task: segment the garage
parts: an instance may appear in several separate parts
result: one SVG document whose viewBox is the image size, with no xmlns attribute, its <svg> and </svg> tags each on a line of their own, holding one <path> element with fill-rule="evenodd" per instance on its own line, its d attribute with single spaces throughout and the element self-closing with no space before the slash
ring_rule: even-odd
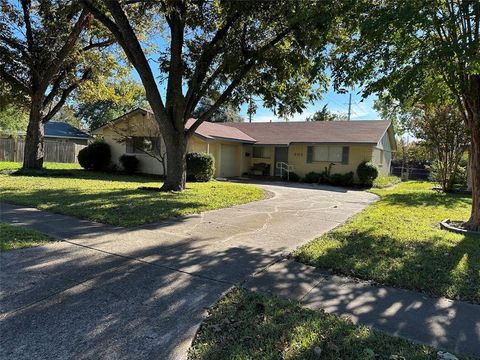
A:
<svg viewBox="0 0 480 360">
<path fill-rule="evenodd" d="M 231 145 L 222 144 L 221 147 L 220 166 L 219 173 L 220 177 L 231 177 L 238 176 L 237 150 L 237 146 Z"/>
</svg>

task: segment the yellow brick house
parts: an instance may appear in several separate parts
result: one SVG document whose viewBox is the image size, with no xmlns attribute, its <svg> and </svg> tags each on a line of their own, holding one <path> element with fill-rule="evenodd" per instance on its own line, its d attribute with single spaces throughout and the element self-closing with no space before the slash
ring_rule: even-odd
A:
<svg viewBox="0 0 480 360">
<path fill-rule="evenodd" d="M 389 121 L 375 120 L 356 121 L 232 123 L 212 123 L 206 122 L 200 125 L 188 144 L 188 151 L 205 152 L 213 155 L 216 166 L 215 177 L 238 177 L 262 168 L 264 175 L 280 176 L 281 168 L 288 168 L 302 177 L 310 171 L 321 172 L 332 163 L 332 174 L 336 173 L 343 174 L 351 171 L 355 172 L 358 165 L 363 161 L 372 161 L 377 165 L 382 175 L 389 175 L 392 152 L 396 150 L 393 128 Z M 138 150 L 140 144 L 144 144 L 150 151 L 154 150 L 161 155 L 164 148 L 163 142 L 158 140 L 161 136 L 155 132 L 156 126 L 151 110 L 137 109 L 122 116 L 101 128 L 94 130 L 93 134 L 100 135 L 112 148 L 112 161 L 120 166 L 119 159 L 122 154 L 134 154 L 140 161 L 140 172 L 163 175 L 163 167 L 159 161 Z M 126 141 L 119 135 L 128 131 L 131 138 Z M 192 119 L 187 122 L 186 129 L 196 120 Z"/>
</svg>

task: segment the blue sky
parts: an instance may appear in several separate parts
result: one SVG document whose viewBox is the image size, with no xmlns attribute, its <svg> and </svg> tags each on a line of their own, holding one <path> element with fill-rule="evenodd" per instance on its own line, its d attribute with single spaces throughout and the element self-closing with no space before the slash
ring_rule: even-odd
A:
<svg viewBox="0 0 480 360">
<path fill-rule="evenodd" d="M 331 87 L 328 92 L 323 95 L 323 99 L 312 104 L 309 104 L 305 111 L 301 114 L 296 114 L 287 120 L 290 121 L 304 121 L 306 117 L 310 116 L 325 105 L 332 113 L 347 114 L 348 108 L 349 94 L 338 94 Z M 359 89 L 354 89 L 352 92 L 352 111 L 351 120 L 374 120 L 381 119 L 377 112 L 373 108 L 373 104 L 376 96 L 370 96 L 363 100 Z M 257 112 L 253 117 L 253 122 L 278 121 L 285 121 L 284 119 L 280 119 L 274 115 L 272 111 L 263 107 L 260 101 L 256 103 L 258 107 Z M 247 121 L 248 117 L 246 112 L 247 104 L 245 104 L 240 111 L 241 114 Z"/>
</svg>

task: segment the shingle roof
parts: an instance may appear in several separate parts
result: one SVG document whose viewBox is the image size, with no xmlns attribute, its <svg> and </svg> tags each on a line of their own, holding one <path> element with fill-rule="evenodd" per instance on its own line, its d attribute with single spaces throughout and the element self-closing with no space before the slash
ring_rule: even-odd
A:
<svg viewBox="0 0 480 360">
<path fill-rule="evenodd" d="M 203 122 L 195 131 L 196 134 L 208 139 L 220 139 L 233 140 L 241 142 L 248 142 L 255 143 L 255 139 L 247 135 L 247 134 L 236 128 L 227 126 L 224 123 L 220 124 L 219 123 Z M 195 119 L 189 119 L 185 127 L 188 130 L 195 121 Z"/>
<path fill-rule="evenodd" d="M 392 124 L 388 121 L 380 120 L 356 120 L 352 121 L 310 122 L 279 122 L 245 123 L 215 123 L 205 122 L 201 124 L 195 133 L 203 138 L 235 141 L 265 145 L 288 145 L 292 143 L 344 143 L 377 144 Z M 110 123 L 117 123 L 139 112 L 154 114 L 151 110 L 139 108 L 119 117 Z M 194 123 L 195 119 L 189 119 L 186 125 L 186 130 Z M 96 133 L 106 126 L 92 131 Z"/>
<path fill-rule="evenodd" d="M 223 125 L 240 130 L 256 140 L 256 144 L 263 145 L 287 145 L 291 143 L 367 143 L 375 144 L 379 142 L 382 137 L 391 125 L 390 121 L 378 120 L 357 120 L 353 121 L 310 122 L 279 122 L 257 123 L 230 123 Z"/>
<path fill-rule="evenodd" d="M 55 137 L 72 138 L 87 139 L 91 137 L 86 133 L 65 122 L 47 122 L 44 127 L 46 137 Z"/>
</svg>

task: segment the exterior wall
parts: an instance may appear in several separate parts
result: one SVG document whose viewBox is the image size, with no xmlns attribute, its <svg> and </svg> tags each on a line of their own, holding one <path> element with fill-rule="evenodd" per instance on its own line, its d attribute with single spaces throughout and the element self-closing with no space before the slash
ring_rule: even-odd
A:
<svg viewBox="0 0 480 360">
<path fill-rule="evenodd" d="M 236 177 L 249 170 L 249 164 L 245 159 L 245 154 L 244 145 L 240 143 L 214 140 L 206 140 L 197 136 L 193 136 L 188 142 L 187 147 L 187 151 L 192 152 L 203 152 L 212 154 L 215 160 L 215 177 L 221 177 L 221 171 L 220 167 L 222 154 L 221 149 L 222 145 L 226 145 L 235 146 L 237 163 L 236 166 Z M 112 162 L 121 168 L 120 157 L 125 154 L 136 156 L 140 160 L 139 171 L 143 173 L 163 175 L 163 169 L 161 163 L 157 160 L 145 154 L 139 153 L 127 153 L 127 147 L 125 142 L 118 142 L 122 135 L 119 135 L 120 130 L 115 131 L 109 127 L 102 129 L 102 135 L 105 141 L 110 145 L 112 154 Z M 153 136 L 156 130 L 144 125 L 149 122 L 146 118 L 148 115 L 137 114 L 119 124 L 117 128 L 129 129 L 132 136 Z M 165 151 L 165 145 L 162 139 L 161 146 L 161 152 Z"/>
<path fill-rule="evenodd" d="M 63 138 L 46 136 L 45 139 L 45 141 L 52 141 L 64 143 L 73 143 L 79 145 L 83 145 L 87 146 L 89 144 L 90 140 L 88 139 L 68 138 Z"/>
<path fill-rule="evenodd" d="M 104 141 L 110 145 L 112 156 L 112 162 L 120 168 L 122 167 L 119 158 L 124 154 L 136 156 L 139 161 L 139 172 L 150 174 L 154 174 L 163 175 L 163 168 L 161 163 L 157 160 L 146 154 L 138 153 L 127 153 L 127 147 L 125 142 L 120 142 L 121 134 L 128 129 L 133 136 L 142 136 L 151 137 L 159 133 L 155 126 L 151 127 L 154 121 L 150 122 L 146 119 L 147 115 L 138 114 L 125 121 L 118 125 L 118 129 L 116 132 L 111 128 L 107 127 L 102 130 L 102 134 Z M 163 152 L 165 148 L 163 141 L 162 140 L 160 147 L 160 151 Z"/>
<path fill-rule="evenodd" d="M 390 139 L 388 131 L 382 138 L 377 145 L 373 150 L 372 160 L 377 166 L 379 170 L 380 175 L 386 176 L 390 174 L 390 170 L 392 157 L 392 148 L 390 143 Z"/>
<path fill-rule="evenodd" d="M 294 166 L 294 172 L 298 174 L 301 178 L 310 171 L 318 172 L 322 172 L 325 168 L 329 166 L 330 162 L 320 161 L 315 161 L 307 164 L 307 148 L 310 144 L 292 144 L 289 148 L 289 164 Z M 353 171 L 356 177 L 356 170 L 359 164 L 363 161 L 370 161 L 372 158 L 372 145 L 355 145 L 341 144 L 349 147 L 349 159 L 348 164 L 335 163 L 331 170 L 332 174 L 338 173 L 343 174 Z"/>
<path fill-rule="evenodd" d="M 189 152 L 204 152 L 212 154 L 215 160 L 215 177 L 222 177 L 222 145 L 234 146 L 236 153 L 235 176 L 240 176 L 249 172 L 252 166 L 257 163 L 266 163 L 270 165 L 270 175 L 274 176 L 275 164 L 275 145 L 265 146 L 265 158 L 253 158 L 253 146 L 232 141 L 207 140 L 198 136 L 194 136 L 189 140 L 187 148 Z M 349 146 L 349 157 L 348 164 L 336 163 L 332 168 L 332 174 L 338 173 L 343 174 L 351 171 L 355 173 L 358 166 L 362 161 L 372 161 L 379 167 L 381 175 L 388 175 L 390 170 L 391 154 L 390 139 L 387 132 L 377 145 L 337 144 L 344 146 Z M 288 163 L 294 167 L 294 172 L 301 177 L 312 171 L 321 172 L 331 163 L 327 161 L 315 161 L 307 164 L 307 149 L 311 144 L 294 143 L 289 146 Z M 138 114 L 116 126 L 120 127 L 127 127 L 134 136 L 152 136 L 152 129 L 144 125 L 149 123 L 156 125 L 153 121 L 147 119 L 149 115 Z M 121 136 L 110 128 L 103 128 L 103 136 L 106 142 L 111 146 L 112 156 L 112 161 L 120 167 L 119 157 L 126 153 L 126 144 L 118 141 Z M 158 174 L 163 174 L 162 166 L 159 161 L 145 154 L 133 153 L 140 161 L 140 171 L 145 173 Z M 161 142 L 161 151 L 163 152 L 166 146 Z"/>
<path fill-rule="evenodd" d="M 275 160 L 275 146 L 259 146 L 265 148 L 265 157 L 261 158 L 255 158 L 253 155 L 253 145 L 251 148 L 250 156 L 251 160 L 250 161 L 250 165 L 247 170 L 248 173 L 249 169 L 255 164 L 260 163 L 270 164 L 270 176 L 274 176 Z"/>
</svg>

